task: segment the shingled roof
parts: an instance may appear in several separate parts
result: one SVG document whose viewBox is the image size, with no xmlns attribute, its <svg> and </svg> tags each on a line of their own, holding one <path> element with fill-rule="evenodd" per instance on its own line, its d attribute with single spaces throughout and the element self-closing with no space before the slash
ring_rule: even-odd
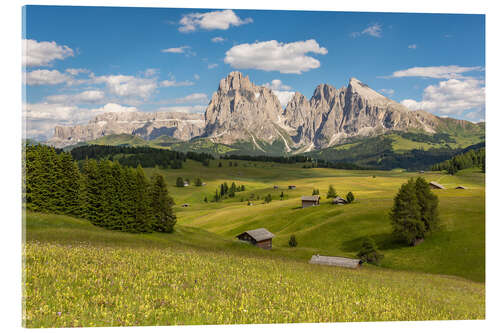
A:
<svg viewBox="0 0 500 333">
<path fill-rule="evenodd" d="M 444 186 L 434 181 L 431 181 L 429 184 L 433 187 L 439 189 L 445 189 Z"/>
<path fill-rule="evenodd" d="M 268 231 L 268 230 L 264 228 L 260 228 L 258 229 L 250 230 L 243 233 L 243 234 L 246 233 L 249 235 L 258 242 L 264 240 L 273 238 L 275 235 Z"/>
<path fill-rule="evenodd" d="M 308 262 L 311 264 L 316 264 L 333 266 L 337 266 L 351 268 L 358 268 L 361 263 L 359 259 L 353 259 L 341 257 L 334 257 L 317 255 L 313 255 L 310 261 Z"/>
<path fill-rule="evenodd" d="M 319 195 L 314 195 L 310 196 L 302 196 L 301 199 L 303 201 L 317 201 L 321 198 L 320 197 Z"/>
</svg>

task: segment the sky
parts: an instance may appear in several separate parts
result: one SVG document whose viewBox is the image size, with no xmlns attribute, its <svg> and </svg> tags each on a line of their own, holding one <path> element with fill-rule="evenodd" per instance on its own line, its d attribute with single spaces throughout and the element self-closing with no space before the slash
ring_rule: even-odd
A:
<svg viewBox="0 0 500 333">
<path fill-rule="evenodd" d="M 380 93 L 414 110 L 422 109 L 440 116 L 464 119 L 476 122 L 485 120 L 485 15 L 376 13 L 316 11 L 293 11 L 99 7 L 26 6 L 23 15 L 23 74 L 24 92 L 23 113 L 27 125 L 24 136 L 44 141 L 52 136 L 55 125 L 84 124 L 102 112 L 136 111 L 147 112 L 162 111 L 203 112 L 222 79 L 232 71 L 240 71 L 258 85 L 264 85 L 272 89 L 284 107 L 297 90 L 309 98 L 318 84 L 326 83 L 338 88 L 347 85 L 351 77 L 355 77 Z"/>
</svg>

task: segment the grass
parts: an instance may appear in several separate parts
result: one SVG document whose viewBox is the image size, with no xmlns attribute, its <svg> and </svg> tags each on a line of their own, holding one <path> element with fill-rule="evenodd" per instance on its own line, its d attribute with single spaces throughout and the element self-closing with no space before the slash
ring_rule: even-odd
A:
<svg viewBox="0 0 500 333">
<path fill-rule="evenodd" d="M 23 323 L 27 327 L 132 326 L 155 325 L 265 323 L 410 320 L 485 319 L 484 284 L 451 277 L 409 272 L 401 272 L 368 266 L 358 270 L 310 265 L 305 262 L 212 235 L 199 229 L 179 226 L 174 234 L 135 235 L 99 229 L 86 221 L 69 217 L 28 212 L 26 222 L 26 243 L 24 247 L 25 277 Z"/>
</svg>

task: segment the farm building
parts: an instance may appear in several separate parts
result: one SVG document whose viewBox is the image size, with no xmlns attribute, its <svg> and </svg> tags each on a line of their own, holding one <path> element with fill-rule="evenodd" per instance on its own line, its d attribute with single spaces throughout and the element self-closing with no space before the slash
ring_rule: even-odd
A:
<svg viewBox="0 0 500 333">
<path fill-rule="evenodd" d="M 314 206 L 318 206 L 320 203 L 320 196 L 318 195 L 313 195 L 311 196 L 302 196 L 301 201 L 302 199 L 302 208 L 304 208 Z"/>
<path fill-rule="evenodd" d="M 463 190 L 467 189 L 467 187 L 460 185 L 461 186 L 457 186 L 456 189 L 463 189 Z"/>
<path fill-rule="evenodd" d="M 240 240 L 245 241 L 264 249 L 272 249 L 272 238 L 275 236 L 265 228 L 260 228 L 254 230 L 246 231 L 238 235 L 237 238 Z"/>
<path fill-rule="evenodd" d="M 289 184 L 288 189 L 293 190 L 291 189 L 296 189 L 296 186 L 294 185 L 290 185 Z"/>
<path fill-rule="evenodd" d="M 436 189 L 445 189 L 445 187 L 438 183 L 437 182 L 431 181 L 429 184 L 431 188 Z"/>
<path fill-rule="evenodd" d="M 312 264 L 335 266 L 351 268 L 357 268 L 361 266 L 362 262 L 361 260 L 357 259 L 353 259 L 341 257 L 334 257 L 317 255 L 313 255 L 309 263 Z"/>
<path fill-rule="evenodd" d="M 276 189 L 274 190 L 279 189 L 278 185 L 274 185 L 273 188 Z"/>
<path fill-rule="evenodd" d="M 342 205 L 349 203 L 344 199 L 338 196 L 333 199 L 333 204 Z"/>
<path fill-rule="evenodd" d="M 183 207 L 187 207 L 190 205 L 186 203 L 185 203 L 181 206 Z"/>
</svg>

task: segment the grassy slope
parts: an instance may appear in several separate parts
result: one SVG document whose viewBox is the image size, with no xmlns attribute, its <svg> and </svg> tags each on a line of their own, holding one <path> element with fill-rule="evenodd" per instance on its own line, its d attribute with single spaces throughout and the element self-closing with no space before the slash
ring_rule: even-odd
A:
<svg viewBox="0 0 500 333">
<path fill-rule="evenodd" d="M 397 272 L 369 266 L 356 270 L 312 265 L 231 240 L 181 225 L 170 235 L 159 234 L 137 235 L 99 229 L 86 221 L 63 216 L 40 214 L 28 212 L 26 222 L 25 273 L 26 278 L 24 324 L 29 327 L 108 326 L 135 325 L 211 324 L 355 321 L 456 319 L 482 319 L 485 315 L 484 284 L 451 277 L 407 272 Z"/>
<path fill-rule="evenodd" d="M 443 229 L 433 234 L 422 244 L 416 247 L 406 247 L 393 241 L 388 213 L 392 205 L 392 200 L 400 185 L 410 177 L 421 175 L 416 173 L 373 171 L 357 171 L 322 169 L 304 169 L 297 165 L 283 165 L 268 163 L 238 161 L 238 167 L 228 167 L 229 161 L 223 161 L 223 168 L 218 168 L 214 161 L 209 169 L 196 162 L 188 162 L 183 170 L 157 170 L 165 175 L 171 192 L 177 204 L 176 211 L 178 215 L 179 225 L 200 228 L 230 239 L 244 230 L 265 227 L 277 235 L 273 242 L 275 252 L 281 255 L 306 260 L 316 253 L 354 257 L 358 250 L 363 237 L 370 236 L 376 240 L 385 256 L 382 267 L 460 276 L 477 281 L 484 281 L 485 253 L 484 175 L 476 170 L 464 170 L 453 176 L 437 173 L 424 173 L 425 179 L 438 181 L 449 189 L 435 192 L 439 197 Z M 323 199 L 321 207 L 300 209 L 300 195 L 311 195 L 313 188 L 318 188 L 324 196 L 330 184 L 334 185 L 338 193 L 343 196 L 350 190 L 356 195 L 356 201 L 353 205 L 333 206 Z M 247 186 L 247 191 L 238 193 L 235 199 L 227 199 L 220 203 L 203 203 L 204 197 L 212 198 L 216 188 L 223 181 L 230 185 L 232 181 Z M 179 188 L 173 186 L 178 176 L 188 178 L 193 182 L 199 175 L 208 186 Z M 292 250 L 287 245 L 290 234 L 295 234 L 300 245 Z M 261 198 L 252 206 L 247 206 L 247 201 L 252 194 Z M 274 200 L 269 204 L 263 204 L 262 200 L 270 192 Z M 453 189 L 460 184 L 470 188 L 464 191 Z M 286 190 L 287 184 L 297 185 L 297 190 Z M 278 201 L 281 190 L 285 195 L 285 201 Z M 190 203 L 188 208 L 180 208 L 182 203 Z M 274 184 L 279 185 L 280 190 L 272 190 Z M 147 173 L 152 174 L 155 170 L 148 168 Z"/>
</svg>

